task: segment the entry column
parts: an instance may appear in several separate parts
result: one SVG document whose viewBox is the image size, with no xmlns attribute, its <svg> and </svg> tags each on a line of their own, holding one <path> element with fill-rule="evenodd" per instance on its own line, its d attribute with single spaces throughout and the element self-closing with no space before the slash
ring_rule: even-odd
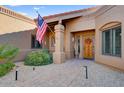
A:
<svg viewBox="0 0 124 93">
<path fill-rule="evenodd" d="M 61 21 L 59 21 L 59 23 L 55 26 L 54 30 L 55 28 L 55 52 L 53 54 L 53 61 L 55 64 L 59 64 L 64 62 L 65 60 L 65 54 L 63 48 L 64 50 L 64 27 L 61 23 Z"/>
</svg>

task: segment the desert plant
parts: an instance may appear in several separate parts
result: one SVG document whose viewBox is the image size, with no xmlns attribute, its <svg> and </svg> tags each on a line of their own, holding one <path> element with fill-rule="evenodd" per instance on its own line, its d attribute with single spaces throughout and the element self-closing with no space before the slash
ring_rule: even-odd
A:
<svg viewBox="0 0 124 93">
<path fill-rule="evenodd" d="M 4 63 L 5 62 L 11 61 L 17 54 L 19 50 L 18 48 L 11 46 L 7 45 L 3 45 L 1 46 L 0 47 L 0 62 Z"/>
<path fill-rule="evenodd" d="M 12 70 L 15 65 L 15 64 L 11 62 L 7 62 L 3 64 L 0 64 L 0 77 L 4 76 L 5 75 L 9 72 L 11 71 L 9 70 Z"/>
<path fill-rule="evenodd" d="M 49 50 L 45 48 L 41 50 L 42 52 L 49 53 Z"/>
<path fill-rule="evenodd" d="M 17 55 L 17 54 L 19 50 L 19 49 L 12 46 L 7 45 L 4 45 L 0 46 L 0 77 L 5 75 L 9 72 L 11 71 L 9 70 L 12 70 L 14 66 L 15 66 L 13 62 L 10 61 Z"/>
<path fill-rule="evenodd" d="M 24 64 L 27 65 L 35 66 L 46 65 L 52 63 L 52 58 L 50 57 L 53 57 L 49 54 L 48 50 L 43 50 L 39 51 L 34 51 L 28 54 L 26 58 L 25 57 L 25 61 Z"/>
</svg>

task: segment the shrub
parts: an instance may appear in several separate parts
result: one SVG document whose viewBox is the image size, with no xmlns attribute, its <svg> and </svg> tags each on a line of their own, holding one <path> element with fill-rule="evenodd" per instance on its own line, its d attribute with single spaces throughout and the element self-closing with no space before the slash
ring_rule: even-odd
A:
<svg viewBox="0 0 124 93">
<path fill-rule="evenodd" d="M 41 51 L 49 54 L 49 53 L 48 49 L 42 49 Z"/>
<path fill-rule="evenodd" d="M 12 70 L 15 65 L 15 64 L 11 62 L 7 62 L 4 64 L 0 64 L 0 77 L 4 76 L 5 75 L 9 72 L 11 71 L 9 70 Z"/>
<path fill-rule="evenodd" d="M 7 62 L 12 60 L 17 54 L 19 50 L 19 49 L 12 46 L 5 45 L 1 45 L 3 46 L 0 46 L 0 62 Z"/>
<path fill-rule="evenodd" d="M 47 49 L 39 51 L 34 51 L 28 54 L 26 58 L 25 59 L 24 65 L 25 64 L 26 65 L 35 66 L 46 65 L 52 63 L 52 55 L 50 54 L 49 53 Z"/>
<path fill-rule="evenodd" d="M 0 46 L 0 77 L 6 75 L 9 71 L 10 73 L 10 69 L 11 71 L 15 65 L 13 64 L 15 63 L 10 62 L 17 54 L 19 50 L 19 49 L 12 46 L 5 45 L 1 45 L 3 46 Z"/>
</svg>

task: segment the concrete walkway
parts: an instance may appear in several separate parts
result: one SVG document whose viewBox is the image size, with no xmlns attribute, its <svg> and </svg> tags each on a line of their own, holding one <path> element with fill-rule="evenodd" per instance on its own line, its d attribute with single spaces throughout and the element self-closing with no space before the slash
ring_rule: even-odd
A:
<svg viewBox="0 0 124 93">
<path fill-rule="evenodd" d="M 61 64 L 52 64 L 44 66 L 35 67 L 35 69 L 33 72 L 33 67 L 23 65 L 23 62 L 15 64 L 19 66 L 18 71 L 18 81 L 15 81 L 15 69 L 5 76 L 1 78 L 0 79 L 0 86 L 3 87 L 19 87 L 17 86 L 24 87 L 72 87 L 105 87 L 113 87 L 111 86 L 117 87 L 121 86 L 124 87 L 124 73 L 122 72 L 116 71 L 106 66 L 95 63 L 93 61 L 83 60 L 79 60 L 73 59 L 75 60 L 70 60 L 65 63 Z M 88 79 L 85 79 L 85 70 L 83 66 L 88 66 Z"/>
</svg>

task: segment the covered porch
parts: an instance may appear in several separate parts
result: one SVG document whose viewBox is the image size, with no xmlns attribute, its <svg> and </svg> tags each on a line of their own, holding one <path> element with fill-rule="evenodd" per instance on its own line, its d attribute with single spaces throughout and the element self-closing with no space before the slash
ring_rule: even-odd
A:
<svg viewBox="0 0 124 93">
<path fill-rule="evenodd" d="M 86 59 L 94 59 L 94 54 L 95 32 L 95 17 L 94 12 L 96 12 L 99 7 L 94 7 L 94 8 L 79 10 L 63 13 L 47 16 L 44 17 L 44 20 L 47 22 L 48 26 L 47 31 L 44 38 L 42 46 L 42 48 L 46 48 L 50 50 L 49 51 L 53 53 L 53 59 L 54 63 L 62 63 L 69 59 L 77 58 Z"/>
<path fill-rule="evenodd" d="M 52 25 L 50 24 L 49 23 L 50 29 L 47 29 L 47 31 L 45 35 L 45 37 L 43 41 L 43 46 L 41 47 L 49 49 L 50 52 L 54 54 L 54 52 L 59 52 L 63 53 L 64 56 L 63 56 L 65 60 L 77 58 L 75 59 L 83 59 L 94 60 L 95 58 L 95 29 L 91 29 L 79 31 L 68 32 L 66 29 L 69 28 L 66 25 L 66 21 L 64 20 L 65 21 L 61 24 Z M 66 27 L 68 28 L 65 28 Z"/>
</svg>

